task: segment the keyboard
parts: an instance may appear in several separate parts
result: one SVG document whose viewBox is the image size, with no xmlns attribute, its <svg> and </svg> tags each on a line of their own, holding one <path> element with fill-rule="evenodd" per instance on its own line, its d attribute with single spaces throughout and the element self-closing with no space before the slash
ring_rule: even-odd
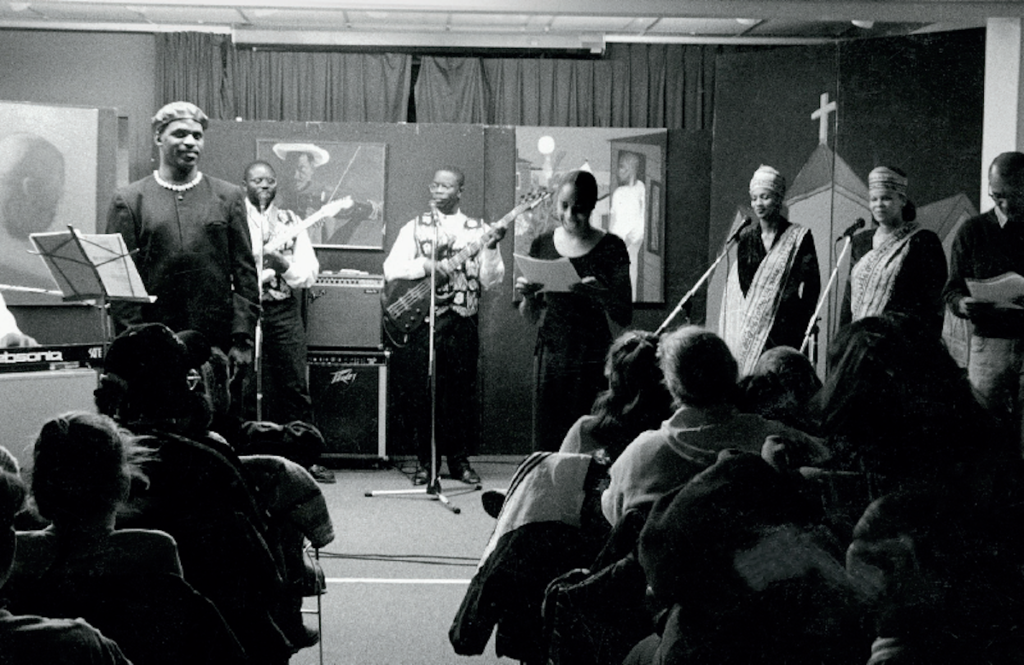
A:
<svg viewBox="0 0 1024 665">
<path fill-rule="evenodd" d="M 16 347 L 0 348 L 0 372 L 20 372 L 83 368 L 102 365 L 104 353 L 103 344 L 74 344 L 28 347 Z"/>
</svg>

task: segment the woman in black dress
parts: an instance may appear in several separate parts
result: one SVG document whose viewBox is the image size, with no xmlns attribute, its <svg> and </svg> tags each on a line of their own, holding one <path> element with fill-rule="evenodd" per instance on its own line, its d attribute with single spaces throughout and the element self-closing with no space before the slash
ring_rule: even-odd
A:
<svg viewBox="0 0 1024 665">
<path fill-rule="evenodd" d="M 517 289 L 524 295 L 519 309 L 524 318 L 539 327 L 535 353 L 535 384 L 533 445 L 535 450 L 557 451 L 567 431 L 580 416 L 589 413 L 597 394 L 605 387 L 604 360 L 613 338 L 611 325 L 628 326 L 632 319 L 632 301 L 628 254 L 623 239 L 590 225 L 590 217 L 597 201 L 597 185 L 593 175 L 584 171 L 572 171 L 561 179 L 556 195 L 556 213 L 559 224 L 554 230 L 543 233 L 532 242 L 530 257 L 548 260 L 568 258 L 582 280 L 566 292 L 543 291 L 543 285 L 529 282 L 521 276 L 517 281 Z"/>
</svg>

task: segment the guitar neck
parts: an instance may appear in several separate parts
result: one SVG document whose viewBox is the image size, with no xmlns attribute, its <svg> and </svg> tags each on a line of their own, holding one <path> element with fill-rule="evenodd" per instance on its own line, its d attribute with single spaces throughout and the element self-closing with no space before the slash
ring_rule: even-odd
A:
<svg viewBox="0 0 1024 665">
<path fill-rule="evenodd" d="M 318 212 L 312 215 L 298 224 L 289 228 L 280 235 L 275 235 L 264 247 L 264 252 L 274 252 L 279 250 L 292 240 L 296 238 L 303 232 L 323 222 L 329 216 Z"/>
<path fill-rule="evenodd" d="M 449 265 L 453 268 L 458 269 L 467 261 L 480 252 L 484 245 L 488 243 L 493 239 L 493 235 L 496 230 L 504 229 L 520 214 L 533 205 L 522 204 L 518 206 L 490 226 L 481 239 L 470 242 L 460 251 L 448 259 Z"/>
</svg>

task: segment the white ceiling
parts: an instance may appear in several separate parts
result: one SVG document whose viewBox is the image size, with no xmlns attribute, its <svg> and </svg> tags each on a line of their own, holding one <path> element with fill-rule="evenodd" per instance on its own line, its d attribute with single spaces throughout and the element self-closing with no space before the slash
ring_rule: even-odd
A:
<svg viewBox="0 0 1024 665">
<path fill-rule="evenodd" d="M 216 0 L 191 4 L 159 0 L 59 0 L 19 2 L 0 0 L 0 29 L 34 29 L 147 32 L 206 31 L 230 34 L 239 45 L 305 44 L 311 46 L 404 47 L 424 49 L 465 48 L 602 50 L 607 42 L 728 43 L 788 43 L 905 34 L 983 26 L 989 17 L 1024 17 L 1024 3 L 1019 0 L 775 0 L 558 0 L 421 0 Z M 851 21 L 869 22 L 857 28 Z"/>
</svg>

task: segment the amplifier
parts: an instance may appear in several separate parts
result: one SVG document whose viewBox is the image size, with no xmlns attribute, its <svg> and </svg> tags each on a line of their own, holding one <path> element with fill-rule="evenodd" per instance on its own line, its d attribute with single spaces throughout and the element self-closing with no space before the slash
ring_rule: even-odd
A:
<svg viewBox="0 0 1024 665">
<path fill-rule="evenodd" d="M 307 346 L 311 349 L 383 349 L 382 326 L 382 315 L 380 299 L 384 286 L 384 277 L 377 275 L 354 275 L 322 273 L 312 287 L 307 290 Z"/>
<path fill-rule="evenodd" d="M 387 459 L 386 447 L 387 393 L 387 366 L 388 354 L 384 352 L 325 352 L 308 352 L 307 357 L 310 392 L 316 424 L 325 438 L 327 448 L 322 457 L 326 459 L 363 458 Z"/>
</svg>

